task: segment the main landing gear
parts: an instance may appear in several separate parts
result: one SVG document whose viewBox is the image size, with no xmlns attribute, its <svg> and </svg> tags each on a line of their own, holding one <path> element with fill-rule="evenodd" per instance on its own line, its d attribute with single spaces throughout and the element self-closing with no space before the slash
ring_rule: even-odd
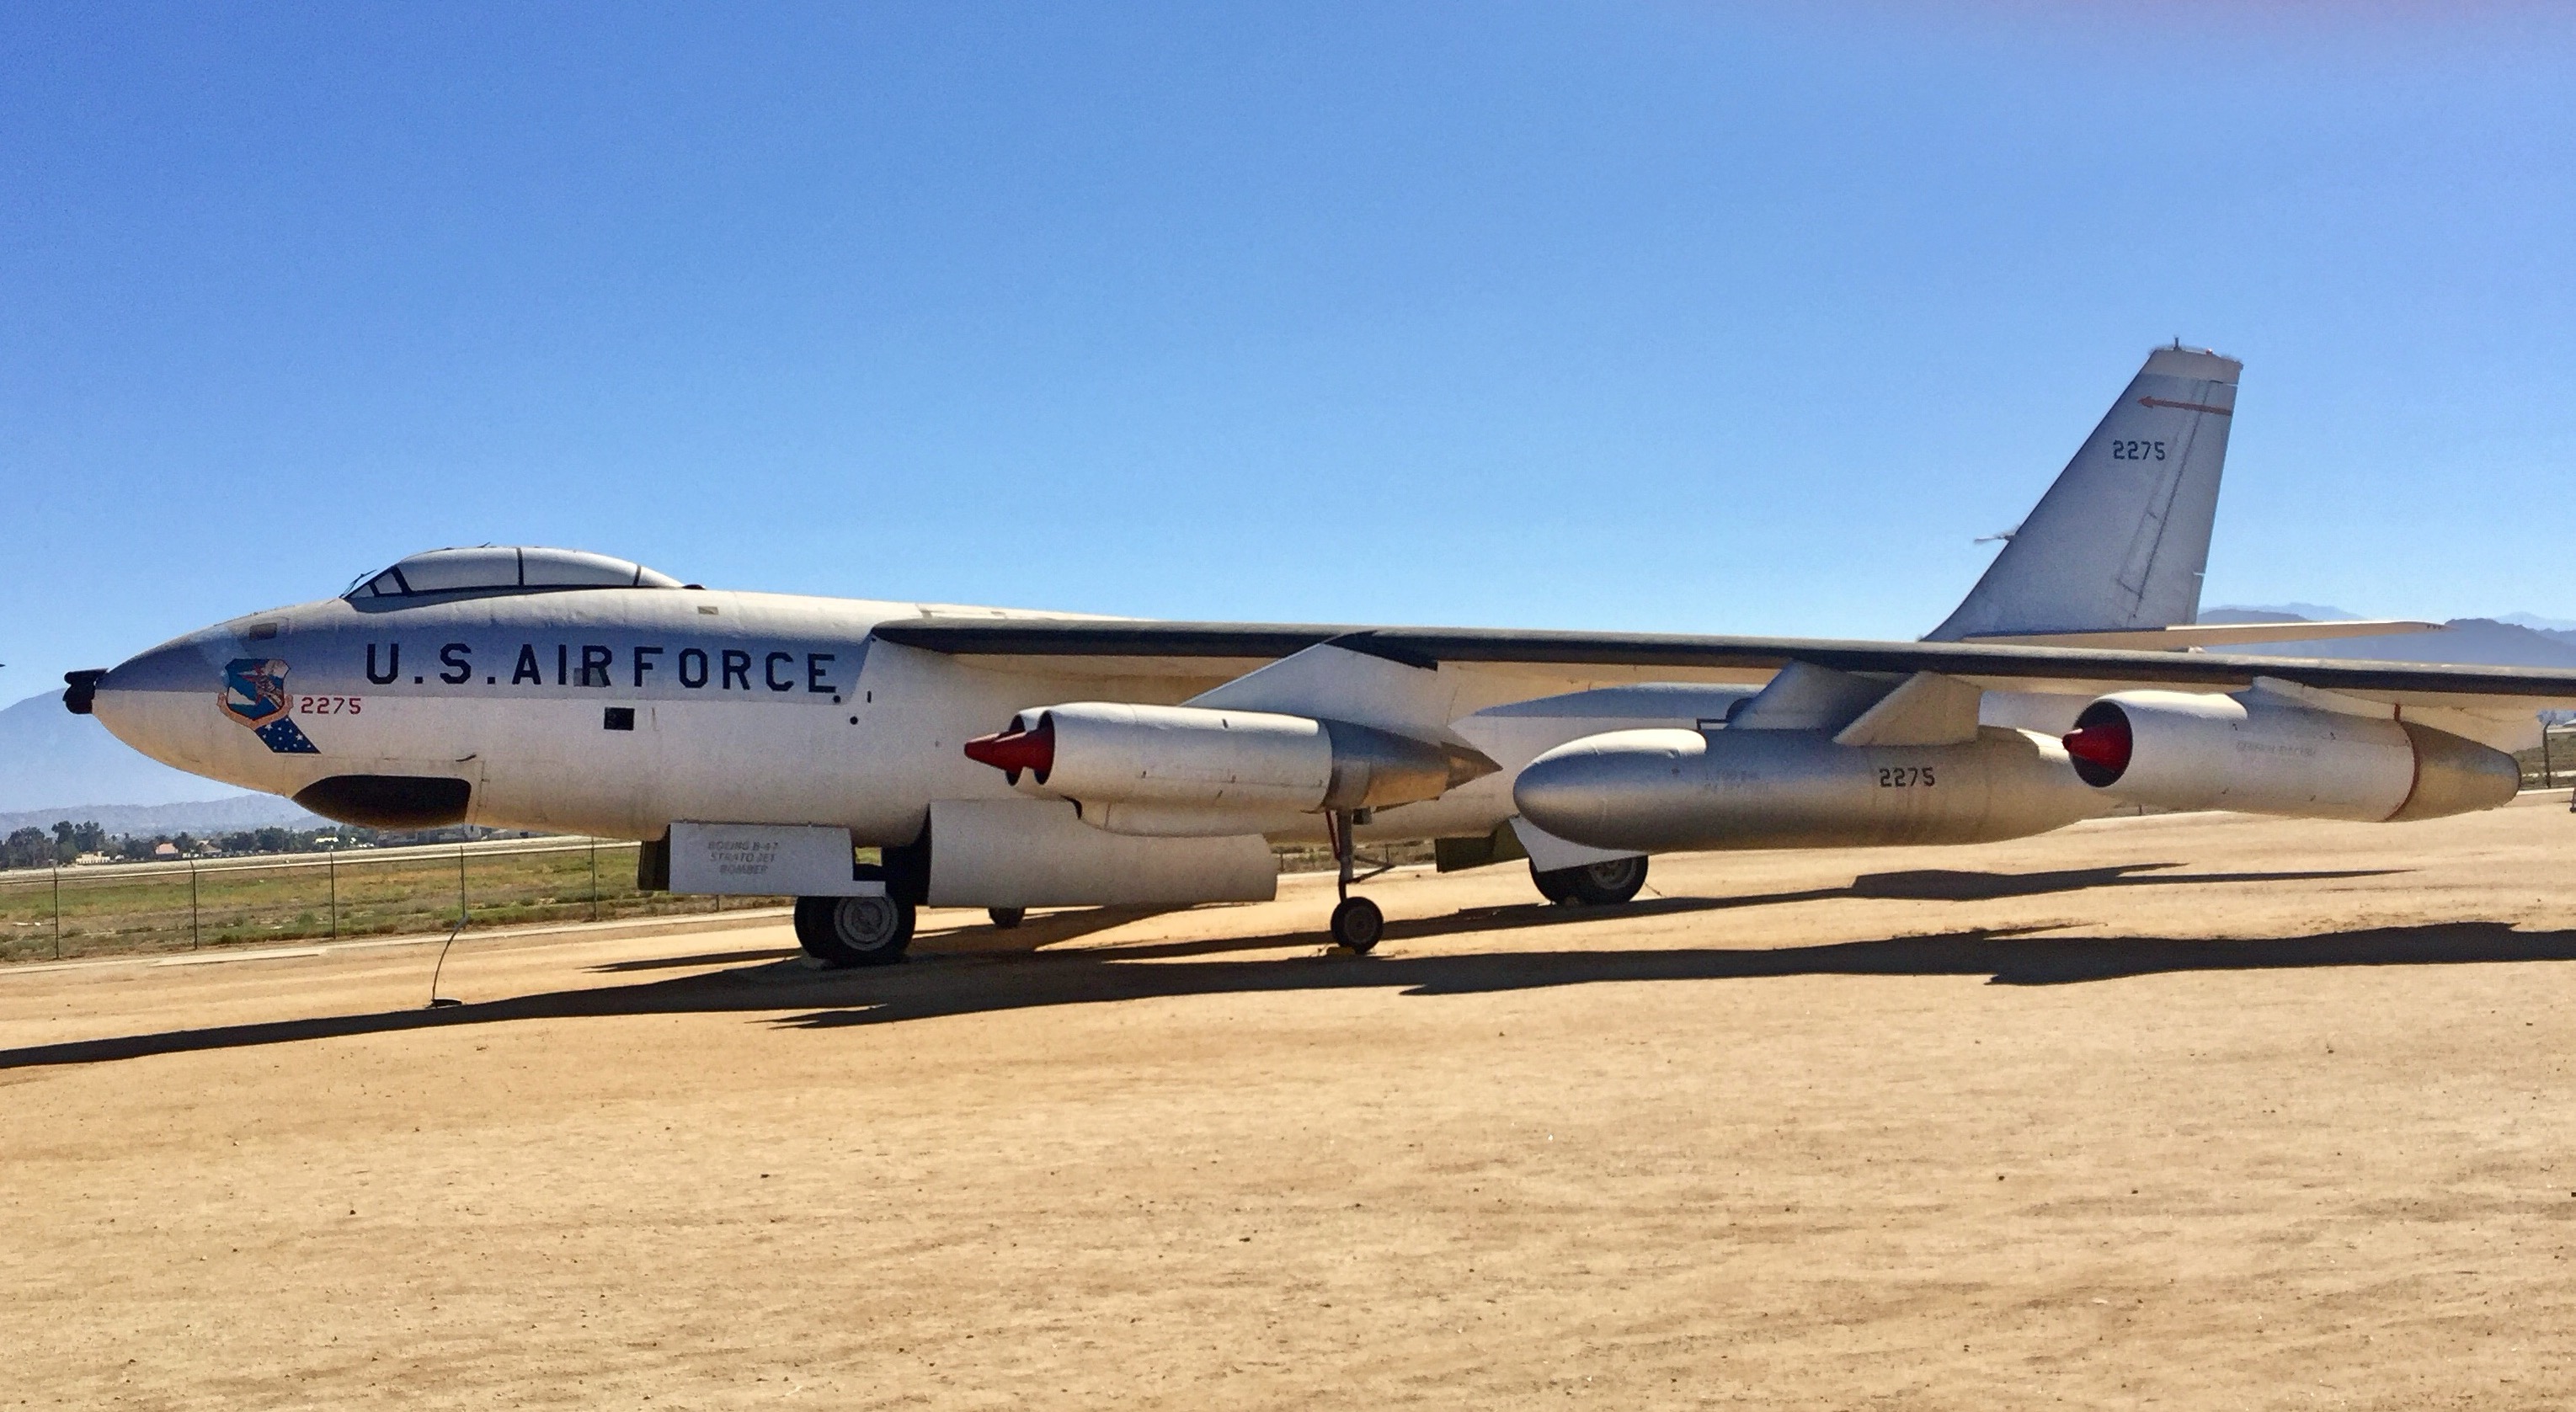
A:
<svg viewBox="0 0 2576 1412">
<path fill-rule="evenodd" d="M 871 896 L 798 898 L 794 910 L 794 928 L 803 950 L 834 967 L 886 966 L 902 961 L 914 932 L 915 909 L 911 903 L 887 895 Z"/>
<path fill-rule="evenodd" d="M 1338 873 L 1337 888 L 1340 900 L 1331 915 L 1330 930 L 1335 944 L 1361 956 L 1370 953 L 1383 935 L 1384 916 L 1375 902 L 1349 894 L 1352 884 L 1362 878 L 1355 877 L 1354 825 L 1367 821 L 1367 811 L 1331 811 L 1326 814 L 1328 836 L 1335 855 Z M 1382 865 L 1364 876 L 1373 877 L 1387 869 Z"/>
<path fill-rule="evenodd" d="M 1635 897 L 1646 880 L 1648 859 L 1642 855 L 1585 866 L 1542 872 L 1533 861 L 1530 872 L 1535 886 L 1548 901 L 1561 905 L 1605 906 L 1626 903 Z"/>
</svg>

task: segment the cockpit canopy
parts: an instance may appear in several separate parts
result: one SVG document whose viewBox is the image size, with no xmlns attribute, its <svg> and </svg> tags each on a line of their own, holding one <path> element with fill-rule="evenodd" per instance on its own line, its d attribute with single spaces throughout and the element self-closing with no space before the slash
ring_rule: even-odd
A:
<svg viewBox="0 0 2576 1412">
<path fill-rule="evenodd" d="M 628 560 L 577 550 L 519 545 L 437 549 L 414 554 L 356 584 L 343 596 L 352 600 L 476 592 L 517 592 L 585 588 L 682 588 L 682 582 Z"/>
</svg>

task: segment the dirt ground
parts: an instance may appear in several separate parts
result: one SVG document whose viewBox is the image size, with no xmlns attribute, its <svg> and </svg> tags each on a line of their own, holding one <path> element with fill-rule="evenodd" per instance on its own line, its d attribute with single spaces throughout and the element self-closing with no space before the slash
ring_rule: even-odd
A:
<svg viewBox="0 0 2576 1412">
<path fill-rule="evenodd" d="M 810 970 L 780 923 L 461 941 L 440 987 L 467 1005 L 424 1010 L 433 948 L 405 945 L 210 964 L 130 962 L 0 973 L 0 1407 L 1498 1406 L 2556 1408 L 2576 1403 L 2576 970 L 2576 824 L 2561 793 L 2481 817 L 2384 828 L 2194 816 L 2112 821 L 1987 849 L 1663 857 L 1640 904 L 1596 913 L 1541 907 L 1517 867 L 1379 879 L 1390 938 L 1371 959 L 1326 954 L 1327 879 L 1291 878 L 1277 904 L 1156 915 L 1060 913 L 1003 934 L 964 914 L 929 914 L 912 964 L 882 973 Z"/>
</svg>

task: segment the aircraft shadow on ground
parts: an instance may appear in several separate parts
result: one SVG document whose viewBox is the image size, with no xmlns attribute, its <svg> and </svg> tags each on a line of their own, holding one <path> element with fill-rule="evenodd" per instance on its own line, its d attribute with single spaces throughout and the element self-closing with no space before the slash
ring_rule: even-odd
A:
<svg viewBox="0 0 2576 1412">
<path fill-rule="evenodd" d="M 459 1005 L 191 1029 L 0 1050 L 0 1069 L 80 1064 L 463 1025 L 679 1013 L 742 1013 L 785 1028 L 822 1029 L 1064 1005 L 1231 994 L 1368 988 L 1435 997 L 1602 983 L 1742 980 L 1825 975 L 1979 977 L 2000 985 L 2058 985 L 2179 972 L 2576 961 L 2576 930 L 2522 931 L 2501 922 L 2468 922 L 2334 931 L 2284 938 L 2047 937 L 2060 924 L 1990 928 L 1781 948 L 1554 949 L 1357 958 L 1321 953 L 1319 936 L 1302 933 L 1035 952 L 930 952 L 911 965 L 879 970 L 825 971 L 777 951 L 723 953 L 655 964 L 709 964 L 726 969 Z M 2022 896 L 2121 883 L 2237 882 L 2369 876 L 2368 872 L 2138 874 L 2133 867 L 2024 875 L 1905 873 L 1862 878 L 1850 887 L 1749 899 L 1661 899 L 1614 910 L 1531 906 L 1481 909 L 1389 925 L 1390 940 L 1710 911 L 1806 897 Z M 1251 958 L 1226 954 L 1308 947 L 1300 956 Z M 472 994 L 470 961 L 447 988 Z"/>
</svg>

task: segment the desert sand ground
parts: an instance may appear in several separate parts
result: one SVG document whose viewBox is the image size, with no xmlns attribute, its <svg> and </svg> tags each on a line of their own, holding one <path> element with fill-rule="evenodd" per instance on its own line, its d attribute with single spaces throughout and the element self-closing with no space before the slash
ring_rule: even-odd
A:
<svg viewBox="0 0 2576 1412">
<path fill-rule="evenodd" d="M 1275 904 L 1149 916 L 1058 913 L 1004 934 L 965 914 L 928 914 L 913 963 L 882 973 L 811 970 L 775 916 L 724 930 L 600 931 L 460 942 L 441 986 L 466 1006 L 423 1010 L 433 949 L 414 945 L 193 965 L 142 962 L 0 972 L 0 1407 L 1500 1406 L 2554 1408 L 2576 1403 L 2575 825 L 2562 792 L 2481 817 L 2385 828 L 2192 816 L 2113 821 L 1988 849 L 1665 857 L 1639 905 L 1594 913 L 1541 907 L 1517 867 L 1380 879 L 1391 935 L 1375 958 L 1328 955 L 1318 937 L 1330 883 L 1291 878 Z"/>
</svg>

